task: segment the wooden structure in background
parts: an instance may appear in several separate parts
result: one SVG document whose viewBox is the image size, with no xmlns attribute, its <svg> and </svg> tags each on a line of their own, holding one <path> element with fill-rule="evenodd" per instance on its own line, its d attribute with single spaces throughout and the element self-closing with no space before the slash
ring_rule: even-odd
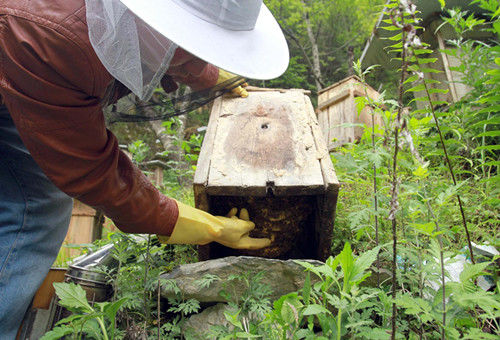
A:
<svg viewBox="0 0 500 340">
<path fill-rule="evenodd" d="M 162 186 L 163 184 L 163 168 L 159 167 L 154 167 L 147 176 L 148 178 L 154 185 L 158 186 Z"/>
<path fill-rule="evenodd" d="M 65 277 L 66 268 L 51 268 L 48 273 L 46 277 L 37 291 L 34 297 L 31 308 L 34 309 L 38 308 L 45 309 L 49 309 L 52 299 L 55 293 L 53 283 L 59 282 L 63 282 Z"/>
<path fill-rule="evenodd" d="M 423 29 L 418 30 L 419 37 L 424 42 L 428 44 L 433 53 L 425 56 L 427 58 L 437 58 L 436 62 L 431 64 L 423 64 L 423 68 L 430 68 L 440 71 L 436 73 L 427 73 L 423 75 L 428 79 L 438 80 L 441 84 L 431 83 L 427 85 L 432 88 L 446 90 L 446 93 L 435 93 L 431 95 L 433 101 L 445 101 L 449 103 L 457 102 L 471 90 L 461 82 L 463 75 L 453 69 L 460 65 L 460 61 L 452 55 L 446 53 L 446 50 L 457 48 L 448 42 L 457 38 L 455 31 L 449 24 L 442 25 L 443 21 L 441 17 L 447 15 L 446 10 L 458 7 L 463 9 L 476 16 L 484 15 L 485 10 L 481 8 L 478 3 L 473 3 L 469 0 L 447 0 L 443 10 L 438 1 L 420 0 L 413 0 L 419 11 L 418 17 L 422 19 L 420 25 Z M 365 47 L 361 57 L 362 67 L 366 68 L 372 65 L 379 65 L 383 68 L 396 70 L 401 67 L 400 62 L 393 55 L 389 55 L 388 47 L 394 43 L 387 38 L 394 35 L 394 31 L 390 31 L 383 29 L 387 25 L 386 20 L 390 20 L 388 13 L 391 12 L 386 10 L 381 14 L 370 38 Z M 486 42 L 497 39 L 493 32 L 487 32 L 482 25 L 467 32 L 466 38 Z M 417 108 L 421 109 L 427 106 L 427 101 L 416 101 Z M 425 92 L 416 92 L 414 97 L 425 97 Z"/>
<path fill-rule="evenodd" d="M 369 86 L 365 86 L 357 76 L 351 76 L 322 90 L 318 94 L 318 106 L 317 111 L 318 121 L 329 150 L 330 151 L 347 143 L 355 142 L 360 139 L 363 133 L 363 127 L 355 126 L 341 126 L 352 124 L 363 124 L 372 128 L 372 111 L 369 107 L 365 107 L 359 114 L 355 100 L 356 97 L 363 97 L 367 96 L 375 101 L 380 97 L 379 93 Z M 382 117 L 375 115 L 374 120 L 376 125 L 382 125 Z"/>
<path fill-rule="evenodd" d="M 195 206 L 216 215 L 225 215 L 231 207 L 247 208 L 256 228 L 250 235 L 254 237 L 267 237 L 273 239 L 273 244 L 268 248 L 258 251 L 237 251 L 215 244 L 200 247 L 199 256 L 201 260 L 233 255 L 248 255 L 278 258 L 313 258 L 324 260 L 329 256 L 339 184 L 310 100 L 303 90 L 281 90 L 250 88 L 248 98 L 221 97 L 215 100 L 206 134 L 200 154 L 194 180 Z"/>
<path fill-rule="evenodd" d="M 453 103 L 458 101 L 468 93 L 472 89 L 462 83 L 463 73 L 452 70 L 460 65 L 460 60 L 452 55 L 446 53 L 446 50 L 454 49 L 456 47 L 448 45 L 447 41 L 456 38 L 455 33 L 449 25 L 442 26 L 442 21 L 440 18 L 429 22 L 426 29 L 420 37 L 422 41 L 428 43 L 433 52 L 425 58 L 435 58 L 437 62 L 429 64 L 423 64 L 423 68 L 431 68 L 441 71 L 436 73 L 424 73 L 425 78 L 439 81 L 439 83 L 431 82 L 427 85 L 431 88 L 435 88 L 445 90 L 445 93 L 432 93 L 431 97 L 433 101 L 445 101 L 449 103 Z M 427 101 L 416 101 L 416 105 L 418 109 L 425 109 L 428 105 Z M 426 97 L 426 91 L 414 92 L 415 97 Z M 443 27 L 438 30 L 439 26 Z"/>
<path fill-rule="evenodd" d="M 102 225 L 104 220 L 103 215 L 92 208 L 76 200 L 74 200 L 73 210 L 68 231 L 63 244 L 84 244 L 92 242 L 101 237 Z M 76 249 L 68 249 L 68 256 L 73 257 L 80 254 L 80 250 Z"/>
</svg>

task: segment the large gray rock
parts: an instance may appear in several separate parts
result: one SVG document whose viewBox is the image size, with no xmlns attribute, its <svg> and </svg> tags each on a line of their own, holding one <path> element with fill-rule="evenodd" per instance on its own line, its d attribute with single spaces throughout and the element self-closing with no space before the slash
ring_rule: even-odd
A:
<svg viewBox="0 0 500 340">
<path fill-rule="evenodd" d="M 264 272 L 261 282 L 270 288 L 272 294 L 268 297 L 273 301 L 281 296 L 301 289 L 305 280 L 306 273 L 303 267 L 292 260 L 280 260 L 246 256 L 234 256 L 178 266 L 172 272 L 162 275 L 160 279 L 173 280 L 180 290 L 180 294 L 185 299 L 195 299 L 201 302 L 229 302 L 219 294 L 223 290 L 229 290 L 233 298 L 240 296 L 248 289 L 247 285 L 241 280 L 231 280 L 230 278 L 236 276 L 246 276 L 250 277 L 260 272 Z M 166 298 L 173 298 L 180 295 L 166 285 L 162 285 L 161 295 Z M 208 287 L 203 287 L 199 284 L 208 274 L 217 277 Z M 302 260 L 320 266 L 322 262 L 314 260 Z M 315 282 L 316 276 L 311 274 L 311 280 Z"/>
<path fill-rule="evenodd" d="M 203 310 L 201 313 L 190 316 L 183 326 L 183 334 L 189 339 L 207 339 L 207 337 L 210 333 L 213 326 L 222 326 L 231 331 L 234 327 L 226 319 L 224 313 L 227 311 L 231 313 L 235 312 L 228 304 L 219 303 L 214 306 L 209 307 Z"/>
</svg>

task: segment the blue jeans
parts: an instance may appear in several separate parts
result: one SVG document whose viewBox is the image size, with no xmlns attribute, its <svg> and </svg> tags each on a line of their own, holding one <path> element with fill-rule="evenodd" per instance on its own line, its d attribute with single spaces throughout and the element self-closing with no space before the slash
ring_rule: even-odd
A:
<svg viewBox="0 0 500 340">
<path fill-rule="evenodd" d="M 0 106 L 0 340 L 14 339 L 25 312 L 29 306 L 36 291 L 56 258 L 67 231 L 72 209 L 72 199 L 52 184 L 35 162 L 21 140 L 18 132 L 5 106 Z"/>
</svg>

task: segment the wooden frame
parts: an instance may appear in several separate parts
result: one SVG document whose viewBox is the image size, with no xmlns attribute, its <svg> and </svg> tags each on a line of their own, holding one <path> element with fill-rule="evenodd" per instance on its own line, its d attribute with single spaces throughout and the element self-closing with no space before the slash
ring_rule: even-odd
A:
<svg viewBox="0 0 500 340">
<path fill-rule="evenodd" d="M 193 185 L 196 207 L 212 213 L 218 209 L 214 205 L 218 197 L 267 197 L 273 200 L 280 200 L 292 197 L 309 197 L 313 205 L 314 214 L 306 228 L 310 229 L 312 244 L 308 245 L 315 251 L 309 257 L 324 260 L 330 255 L 331 242 L 339 184 L 310 99 L 303 90 L 263 89 L 251 89 L 249 98 L 240 98 L 222 97 L 215 100 L 212 110 L 205 138 L 199 157 Z M 199 259 L 204 260 L 222 256 L 218 245 L 200 246 Z M 230 254 L 238 255 L 237 251 Z"/>
</svg>

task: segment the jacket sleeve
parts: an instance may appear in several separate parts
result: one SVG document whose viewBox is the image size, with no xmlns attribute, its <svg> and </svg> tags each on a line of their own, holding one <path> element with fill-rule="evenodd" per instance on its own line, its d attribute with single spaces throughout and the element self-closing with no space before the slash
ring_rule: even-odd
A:
<svg viewBox="0 0 500 340">
<path fill-rule="evenodd" d="M 100 209 L 123 231 L 141 233 L 155 233 L 161 235 L 170 235 L 177 220 L 178 209 L 175 201 L 161 194 L 119 149 L 116 137 L 106 129 L 100 101 L 110 77 L 102 68 L 92 50 L 69 32 L 16 17 L 6 16 L 0 18 L 0 92 L 24 143 L 37 163 L 52 182 L 67 194 L 95 208 Z"/>
</svg>

